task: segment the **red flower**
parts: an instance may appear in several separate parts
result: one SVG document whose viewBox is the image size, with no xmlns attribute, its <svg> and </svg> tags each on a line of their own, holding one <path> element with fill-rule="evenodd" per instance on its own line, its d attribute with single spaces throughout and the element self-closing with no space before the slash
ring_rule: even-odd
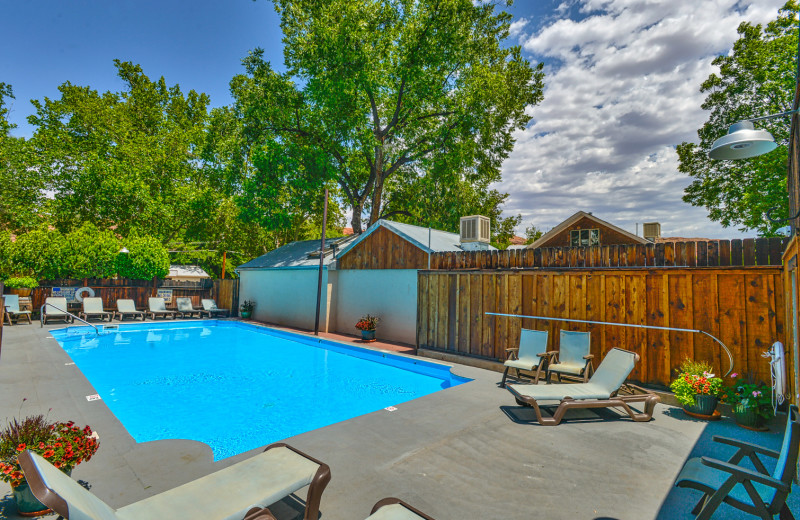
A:
<svg viewBox="0 0 800 520">
<path fill-rule="evenodd" d="M 55 453 L 55 451 L 51 449 L 50 450 L 46 450 L 42 455 L 44 456 L 42 457 L 48 458 L 52 457 Z"/>
<path fill-rule="evenodd" d="M 26 444 L 24 443 L 20 443 L 17 448 L 17 451 L 21 452 L 25 450 L 26 448 Z"/>
</svg>

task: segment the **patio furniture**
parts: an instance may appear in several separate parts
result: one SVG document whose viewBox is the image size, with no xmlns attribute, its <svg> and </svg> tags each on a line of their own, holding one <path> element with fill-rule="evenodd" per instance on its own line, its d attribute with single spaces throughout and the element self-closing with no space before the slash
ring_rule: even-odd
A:
<svg viewBox="0 0 800 520">
<path fill-rule="evenodd" d="M 230 311 L 227 309 L 222 309 L 217 307 L 215 300 L 211 299 L 202 299 L 201 301 L 203 308 L 204 312 L 208 314 L 209 317 L 220 316 L 228 317 Z"/>
<path fill-rule="evenodd" d="M 723 502 L 738 509 L 765 519 L 771 519 L 778 513 L 781 519 L 793 517 L 785 501 L 791 490 L 797 466 L 800 441 L 800 416 L 797 405 L 791 405 L 789 411 L 781 451 L 776 451 L 732 438 L 713 436 L 713 441 L 739 448 L 727 462 L 704 456 L 687 460 L 676 481 L 676 486 L 701 490 L 703 496 L 692 511 L 698 519 L 709 519 Z M 768 472 L 758 455 L 778 459 L 773 473 Z M 755 469 L 739 464 L 746 456 Z"/>
<path fill-rule="evenodd" d="M 650 421 L 655 405 L 661 400 L 657 395 L 625 382 L 640 357 L 636 353 L 614 347 L 608 353 L 600 365 L 587 383 L 536 385 L 508 385 L 507 389 L 514 395 L 518 404 L 533 407 L 538 421 L 541 425 L 558 425 L 568 409 L 620 407 L 636 422 Z M 543 417 L 539 407 L 558 406 L 551 417 Z M 639 413 L 630 408 L 629 403 L 644 402 L 644 411 Z"/>
<path fill-rule="evenodd" d="M 508 357 L 504 364 L 505 368 L 500 385 L 501 388 L 505 388 L 505 384 L 508 373 L 511 368 L 515 369 L 517 378 L 520 379 L 520 370 L 535 371 L 533 382 L 538 383 L 542 370 L 545 369 L 545 378 L 547 375 L 547 360 L 550 355 L 546 352 L 547 346 L 548 331 L 521 329 L 519 347 L 506 349 Z"/>
<path fill-rule="evenodd" d="M 157 316 L 163 316 L 165 320 L 167 316 L 175 318 L 175 311 L 169 310 L 166 309 L 165 299 L 158 297 L 150 297 L 148 300 L 148 304 L 149 310 L 145 313 L 155 320 Z"/>
<path fill-rule="evenodd" d="M 387 497 L 377 502 L 373 507 L 370 516 L 365 520 L 434 520 L 434 519 L 403 501 L 397 498 L 391 497 Z"/>
<path fill-rule="evenodd" d="M 177 297 L 176 300 L 177 308 L 177 312 L 180 317 L 192 317 L 195 315 L 200 318 L 202 318 L 204 310 L 201 308 L 195 308 L 193 305 L 190 297 Z"/>
<path fill-rule="evenodd" d="M 256 517 L 260 508 L 264 508 L 309 485 L 304 516 L 305 520 L 317 520 L 321 496 L 330 479 L 329 466 L 284 443 L 277 443 L 269 446 L 260 454 L 180 486 L 117 509 L 111 507 L 40 456 L 27 450 L 21 453 L 18 458 L 27 482 L 37 499 L 66 519 L 109 520 L 187 518 L 219 519 Z"/>
<path fill-rule="evenodd" d="M 120 299 L 116 301 L 117 310 L 115 314 L 120 321 L 124 321 L 126 315 L 133 316 L 134 321 L 137 317 L 141 317 L 142 321 L 145 321 L 146 313 L 143 311 L 136 310 L 134 299 Z"/>
<path fill-rule="evenodd" d="M 83 309 L 78 317 L 88 320 L 93 317 L 100 317 L 101 321 L 105 321 L 106 316 L 109 322 L 113 319 L 114 313 L 104 311 L 102 299 L 99 297 L 83 297 Z"/>
<path fill-rule="evenodd" d="M 44 304 L 41 319 L 43 324 L 46 324 L 49 319 L 64 319 L 64 322 L 67 323 L 73 320 L 67 311 L 68 307 L 66 297 L 47 297 Z"/>
<path fill-rule="evenodd" d="M 593 357 L 590 353 L 590 332 L 585 332 L 561 330 L 559 340 L 559 350 L 552 352 L 547 364 L 547 375 L 546 379 L 549 383 L 552 374 L 556 374 L 559 383 L 562 375 L 581 379 L 585 384 L 593 372 Z"/>
<path fill-rule="evenodd" d="M 19 317 L 25 317 L 29 324 L 32 323 L 30 311 L 24 311 L 20 310 L 19 295 L 13 294 L 2 295 L 3 299 L 4 297 L 5 315 L 6 319 L 9 325 L 13 325 L 12 318 L 19 322 Z"/>
</svg>

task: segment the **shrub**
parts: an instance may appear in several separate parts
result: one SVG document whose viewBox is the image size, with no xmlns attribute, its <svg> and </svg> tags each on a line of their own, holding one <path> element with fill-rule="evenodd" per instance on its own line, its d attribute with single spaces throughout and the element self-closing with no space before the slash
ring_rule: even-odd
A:
<svg viewBox="0 0 800 520">
<path fill-rule="evenodd" d="M 121 248 L 120 242 L 110 230 L 100 230 L 90 223 L 86 223 L 79 228 L 72 231 L 65 236 L 65 246 L 62 254 L 66 262 L 66 277 L 79 279 L 84 278 L 111 278 L 117 274 L 117 256 Z"/>
<path fill-rule="evenodd" d="M 11 248 L 11 258 L 12 262 L 11 271 L 15 274 L 33 276 L 39 279 L 52 279 L 63 278 L 67 269 L 67 263 L 62 254 L 65 243 L 63 235 L 55 230 L 50 230 L 45 226 L 41 227 L 18 236 Z"/>
<path fill-rule="evenodd" d="M 118 253 L 117 258 L 117 273 L 121 276 L 133 279 L 141 279 L 164 278 L 169 272 L 170 261 L 168 252 L 157 238 L 144 236 L 142 237 L 134 235 L 123 241 L 123 245 L 128 249 L 129 253 Z"/>
<path fill-rule="evenodd" d="M 723 401 L 731 405 L 737 413 L 741 413 L 748 409 L 765 419 L 769 419 L 773 416 L 772 397 L 772 388 L 766 385 L 752 383 L 749 379 L 739 378 L 734 385 L 722 389 L 722 397 Z M 738 377 L 738 373 L 734 373 L 729 377 L 734 378 Z"/>
<path fill-rule="evenodd" d="M 31 277 L 12 277 L 7 279 L 4 283 L 5 287 L 12 289 L 28 288 L 31 289 L 38 287 L 38 283 L 36 279 Z"/>
</svg>

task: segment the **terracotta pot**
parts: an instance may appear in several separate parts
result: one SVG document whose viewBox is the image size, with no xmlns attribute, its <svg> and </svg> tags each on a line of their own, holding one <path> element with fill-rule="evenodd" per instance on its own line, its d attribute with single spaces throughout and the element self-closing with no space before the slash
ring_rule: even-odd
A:
<svg viewBox="0 0 800 520">
<path fill-rule="evenodd" d="M 31 295 L 32 289 L 30 288 L 10 288 L 6 287 L 4 291 L 8 294 L 15 294 L 23 297 L 27 297 Z"/>
<path fill-rule="evenodd" d="M 684 405 L 684 409 L 688 412 L 699 415 L 704 415 L 709 416 L 713 415 L 718 403 L 718 397 L 715 395 L 709 395 L 699 394 L 694 396 L 695 401 L 695 405 Z"/>
</svg>

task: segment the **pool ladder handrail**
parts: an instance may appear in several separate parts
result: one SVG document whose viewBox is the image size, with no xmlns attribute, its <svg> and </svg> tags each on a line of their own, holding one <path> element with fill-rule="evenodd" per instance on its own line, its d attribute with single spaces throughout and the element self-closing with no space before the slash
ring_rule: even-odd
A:
<svg viewBox="0 0 800 520">
<path fill-rule="evenodd" d="M 76 319 L 81 322 L 94 328 L 97 335 L 99 336 L 100 334 L 98 327 L 64 309 L 62 309 L 50 303 L 46 302 L 40 307 L 40 328 L 42 328 L 44 324 L 44 307 L 49 306 L 64 313 L 67 315 L 72 317 L 74 322 L 75 318 Z"/>
</svg>

